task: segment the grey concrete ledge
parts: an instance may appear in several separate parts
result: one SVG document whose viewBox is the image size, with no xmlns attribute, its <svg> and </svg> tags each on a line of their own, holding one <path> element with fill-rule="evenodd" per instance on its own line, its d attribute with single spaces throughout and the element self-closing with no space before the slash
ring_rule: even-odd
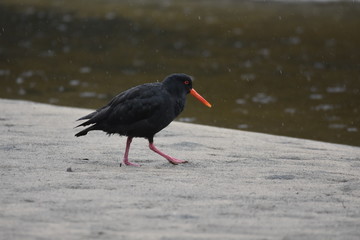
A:
<svg viewBox="0 0 360 240">
<path fill-rule="evenodd" d="M 1 133 L 0 160 L 0 239 L 313 239 L 360 239 L 360 148 L 314 141 L 174 122 L 155 137 L 155 144 L 163 151 L 180 159 L 189 160 L 188 164 L 174 166 L 148 149 L 147 141 L 143 139 L 134 139 L 130 154 L 130 160 L 143 165 L 139 168 L 119 166 L 124 150 L 126 138 L 115 136 L 109 137 L 101 132 L 93 132 L 84 137 L 74 138 L 76 119 L 85 114 L 90 110 L 54 106 L 29 102 L 0 99 L 0 129 Z"/>
</svg>

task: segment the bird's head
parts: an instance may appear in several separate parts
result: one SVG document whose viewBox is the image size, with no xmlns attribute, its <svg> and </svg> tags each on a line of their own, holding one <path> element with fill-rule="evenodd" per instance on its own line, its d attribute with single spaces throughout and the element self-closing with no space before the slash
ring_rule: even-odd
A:
<svg viewBox="0 0 360 240">
<path fill-rule="evenodd" d="M 172 74 L 168 76 L 164 79 L 163 84 L 169 91 L 170 92 L 174 92 L 185 94 L 185 95 L 189 93 L 199 100 L 200 101 L 205 105 L 211 108 L 211 104 L 205 100 L 202 96 L 195 91 L 192 86 L 193 81 L 192 77 L 186 74 L 180 73 L 175 73 L 177 74 Z"/>
</svg>

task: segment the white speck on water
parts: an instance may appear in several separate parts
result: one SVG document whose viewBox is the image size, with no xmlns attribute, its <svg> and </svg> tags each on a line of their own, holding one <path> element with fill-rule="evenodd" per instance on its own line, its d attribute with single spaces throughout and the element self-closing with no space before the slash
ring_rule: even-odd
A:
<svg viewBox="0 0 360 240">
<path fill-rule="evenodd" d="M 241 41 L 237 41 L 234 43 L 234 47 L 237 48 L 241 48 L 243 45 Z"/>
<path fill-rule="evenodd" d="M 354 127 L 350 127 L 346 129 L 348 130 L 346 131 L 351 132 L 358 132 L 358 128 Z"/>
<path fill-rule="evenodd" d="M 243 32 L 244 31 L 240 28 L 234 28 L 233 31 L 234 34 L 237 35 L 241 35 Z"/>
<path fill-rule="evenodd" d="M 336 44 L 336 40 L 334 39 L 329 39 L 325 41 L 325 46 L 328 47 L 334 47 Z"/>
<path fill-rule="evenodd" d="M 87 66 L 83 66 L 85 67 L 81 67 L 79 70 L 80 73 L 85 73 L 83 74 L 90 73 L 91 72 L 91 68 Z"/>
<path fill-rule="evenodd" d="M 17 77 L 19 78 L 16 78 L 16 83 L 18 84 L 22 84 L 24 81 L 25 80 L 21 77 Z"/>
<path fill-rule="evenodd" d="M 74 79 L 75 80 L 70 80 L 69 83 L 69 85 L 74 86 L 78 86 L 80 84 L 80 80 Z"/>
<path fill-rule="evenodd" d="M 26 90 L 22 88 L 21 87 L 18 91 L 18 94 L 21 95 L 25 95 L 26 94 Z"/>
<path fill-rule="evenodd" d="M 344 124 L 338 124 L 334 123 L 336 124 L 329 124 L 328 127 L 332 129 L 343 129 L 347 126 Z"/>
<path fill-rule="evenodd" d="M 296 27 L 295 31 L 297 34 L 301 34 L 305 31 L 304 30 L 302 27 L 298 26 L 299 27 Z"/>
<path fill-rule="evenodd" d="M 70 14 L 66 14 L 64 15 L 63 16 L 62 21 L 65 22 L 71 22 L 73 18 Z"/>
<path fill-rule="evenodd" d="M 10 70 L 4 69 L 0 69 L 0 76 L 3 76 L 10 75 Z"/>
<path fill-rule="evenodd" d="M 313 100 L 318 100 L 323 99 L 323 95 L 314 93 L 315 94 L 310 94 L 309 98 Z"/>
<path fill-rule="evenodd" d="M 105 19 L 109 20 L 112 20 L 116 18 L 116 13 L 114 12 L 108 12 L 107 14 L 106 12 Z"/>
<path fill-rule="evenodd" d="M 293 45 L 297 45 L 301 43 L 301 39 L 298 37 L 294 36 L 292 37 L 291 37 L 288 39 L 289 43 Z"/>
<path fill-rule="evenodd" d="M 312 92 L 315 92 L 319 89 L 317 87 L 313 86 L 310 88 L 311 93 Z"/>
<path fill-rule="evenodd" d="M 244 99 L 238 98 L 240 99 L 236 99 L 236 103 L 242 105 L 246 104 L 247 101 Z"/>
<path fill-rule="evenodd" d="M 267 58 L 268 57 L 270 56 L 270 50 L 266 48 L 263 48 L 258 51 L 259 55 L 260 55 Z"/>
<path fill-rule="evenodd" d="M 251 81 L 255 79 L 256 77 L 256 75 L 251 73 L 247 73 L 249 74 L 241 74 L 240 77 L 241 79 L 247 81 Z"/>
<path fill-rule="evenodd" d="M 34 73 L 33 71 L 26 71 L 20 74 L 22 75 L 20 76 L 25 77 L 31 77 L 35 74 Z"/>
<path fill-rule="evenodd" d="M 294 108 L 288 108 L 284 109 L 284 112 L 290 114 L 295 114 L 296 113 L 296 109 Z"/>
<path fill-rule="evenodd" d="M 67 29 L 67 25 L 63 24 L 59 24 L 57 27 L 57 29 L 61 32 L 65 32 Z"/>
<path fill-rule="evenodd" d="M 322 104 L 318 105 L 312 108 L 315 109 L 317 111 L 328 111 L 334 109 L 334 106 L 330 104 Z"/>
<path fill-rule="evenodd" d="M 239 124 L 238 127 L 240 129 L 248 129 L 249 127 L 249 125 L 247 124 Z"/>
<path fill-rule="evenodd" d="M 97 96 L 98 95 L 94 92 L 81 92 L 80 95 L 80 97 L 85 98 L 92 98 Z"/>
<path fill-rule="evenodd" d="M 249 60 L 245 61 L 242 65 L 243 66 L 246 68 L 250 68 L 254 65 L 253 64 L 251 60 Z"/>
<path fill-rule="evenodd" d="M 51 104 L 54 104 L 59 102 L 59 99 L 55 98 L 51 98 L 47 101 Z"/>
<path fill-rule="evenodd" d="M 196 121 L 196 118 L 194 117 L 184 117 L 177 119 L 181 122 L 192 122 Z"/>
<path fill-rule="evenodd" d="M 271 96 L 264 93 L 257 93 L 253 98 L 252 96 L 252 101 L 256 103 L 268 104 L 274 102 L 276 102 L 276 98 Z"/>
<path fill-rule="evenodd" d="M 211 55 L 211 51 L 207 50 L 205 50 L 202 52 L 202 56 L 205 57 L 210 57 Z"/>
<path fill-rule="evenodd" d="M 342 93 L 346 91 L 346 87 L 344 86 L 336 86 L 332 87 L 328 87 L 327 90 L 328 93 Z"/>
<path fill-rule="evenodd" d="M 315 62 L 314 64 L 314 68 L 319 69 L 324 69 L 325 67 L 324 63 L 320 62 Z"/>
</svg>

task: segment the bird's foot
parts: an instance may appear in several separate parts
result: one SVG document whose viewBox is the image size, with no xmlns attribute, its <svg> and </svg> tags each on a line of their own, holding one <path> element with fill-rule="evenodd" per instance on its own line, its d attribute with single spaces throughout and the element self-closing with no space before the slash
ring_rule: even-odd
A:
<svg viewBox="0 0 360 240">
<path fill-rule="evenodd" d="M 129 162 L 126 158 L 123 162 L 126 166 L 131 166 L 140 167 L 141 165 Z M 120 165 L 121 167 L 121 164 Z"/>
<path fill-rule="evenodd" d="M 151 141 L 149 144 L 149 148 L 153 151 L 165 158 L 171 163 L 175 165 L 183 163 L 187 163 L 187 161 L 177 159 L 165 154 L 156 148 L 154 144 Z"/>
<path fill-rule="evenodd" d="M 187 163 L 188 161 L 176 159 L 176 158 L 171 157 L 166 159 L 168 160 L 168 161 L 173 164 L 176 165 L 183 163 Z"/>
</svg>

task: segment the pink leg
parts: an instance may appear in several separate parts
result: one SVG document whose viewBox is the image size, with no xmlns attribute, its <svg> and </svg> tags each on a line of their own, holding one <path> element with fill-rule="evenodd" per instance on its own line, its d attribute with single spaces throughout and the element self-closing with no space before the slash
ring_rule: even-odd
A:
<svg viewBox="0 0 360 240">
<path fill-rule="evenodd" d="M 128 157 L 130 146 L 130 145 L 132 141 L 132 137 L 128 137 L 127 139 L 126 148 L 124 156 L 124 160 L 123 161 L 125 165 L 128 165 L 133 166 L 140 167 L 140 165 L 129 162 Z"/>
<path fill-rule="evenodd" d="M 165 158 L 171 163 L 175 165 L 182 163 L 187 163 L 187 161 L 180 160 L 172 157 L 163 153 L 155 147 L 153 143 L 149 142 L 149 148 L 153 151 Z"/>
</svg>

